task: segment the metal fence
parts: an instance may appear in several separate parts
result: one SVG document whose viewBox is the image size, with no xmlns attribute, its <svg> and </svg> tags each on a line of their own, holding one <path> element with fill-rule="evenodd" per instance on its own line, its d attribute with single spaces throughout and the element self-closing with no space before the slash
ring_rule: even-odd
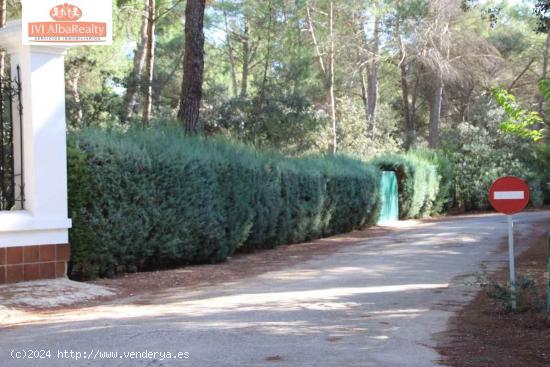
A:
<svg viewBox="0 0 550 367">
<path fill-rule="evenodd" d="M 0 76 L 0 211 L 24 209 L 23 144 L 23 128 L 22 121 L 23 107 L 21 101 L 21 79 L 19 66 L 17 66 L 16 71 L 17 76 L 13 77 L 8 73 Z"/>
</svg>

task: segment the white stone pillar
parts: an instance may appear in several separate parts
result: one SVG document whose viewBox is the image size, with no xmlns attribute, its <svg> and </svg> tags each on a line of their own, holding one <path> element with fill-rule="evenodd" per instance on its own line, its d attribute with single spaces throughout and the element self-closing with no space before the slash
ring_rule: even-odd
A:
<svg viewBox="0 0 550 367">
<path fill-rule="evenodd" d="M 64 58 L 67 47 L 57 46 L 23 46 L 21 39 L 21 23 L 16 21 L 8 23 L 6 27 L 0 30 L 0 46 L 6 49 L 11 59 L 12 79 L 17 75 L 17 66 L 19 66 L 22 86 L 22 96 L 21 100 L 23 107 L 22 123 L 23 135 L 23 187 L 25 200 L 23 210 L 9 211 L 0 211 L 0 284 L 2 280 L 2 266 L 8 267 L 18 265 L 10 262 L 19 262 L 18 247 L 23 254 L 20 264 L 22 268 L 22 279 L 29 280 L 33 278 L 24 273 L 27 265 L 42 262 L 43 258 L 58 263 L 67 261 L 68 231 L 72 224 L 68 216 L 66 136 Z M 13 109 L 14 121 L 16 162 L 20 159 L 18 144 L 19 129 L 20 125 L 16 105 Z M 40 256 L 40 251 L 49 252 L 53 244 L 54 252 L 63 252 L 63 257 Z M 10 269 L 5 269 L 5 282 L 22 280 L 16 275 L 9 276 Z M 51 265 L 46 266 L 49 270 L 42 272 L 40 264 L 38 272 L 40 278 L 45 278 L 51 271 Z M 36 250 L 23 248 L 29 246 L 40 247 Z M 2 263 L 2 250 L 7 260 Z M 37 250 L 38 260 L 34 258 Z M 47 250 L 40 246 L 49 246 Z M 25 258 L 25 252 L 31 254 Z M 33 263 L 28 262 L 32 258 Z M 59 270 L 61 265 L 57 264 Z"/>
</svg>

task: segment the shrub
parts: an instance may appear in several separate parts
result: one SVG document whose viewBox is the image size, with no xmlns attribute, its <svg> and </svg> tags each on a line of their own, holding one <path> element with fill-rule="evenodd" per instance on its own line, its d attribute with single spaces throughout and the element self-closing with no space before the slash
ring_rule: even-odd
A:
<svg viewBox="0 0 550 367">
<path fill-rule="evenodd" d="M 531 190 L 530 201 L 530 205 L 535 206 L 541 206 L 543 201 L 542 184 L 540 177 L 540 173 L 536 173 L 531 169 L 531 165 L 505 150 L 479 150 L 475 149 L 464 153 L 453 153 L 449 155 L 455 166 L 456 200 L 459 207 L 468 210 L 482 210 L 491 209 L 488 192 L 493 182 L 497 179 L 504 176 L 516 176 L 522 178 L 527 181 Z"/>
<path fill-rule="evenodd" d="M 491 185 L 499 177 L 511 175 L 521 177 L 527 181 L 531 189 L 531 196 L 530 205 L 535 206 L 541 206 L 543 195 L 547 195 L 546 200 L 550 200 L 546 187 L 545 181 L 549 178 L 550 164 L 549 166 L 550 156 L 545 145 L 540 144 L 536 145 L 530 140 L 503 133 L 498 128 L 487 130 L 470 123 L 461 123 L 450 131 L 444 131 L 442 137 L 447 158 L 453 163 L 456 205 L 465 210 L 483 210 L 490 209 L 488 197 L 488 192 Z M 490 121 L 501 121 L 500 117 L 487 120 Z"/>
<path fill-rule="evenodd" d="M 550 144 L 541 144 L 536 146 L 536 150 L 535 159 L 532 161 L 535 165 L 534 169 L 538 174 L 538 178 L 540 182 L 543 197 L 546 204 L 550 204 Z"/>
<path fill-rule="evenodd" d="M 272 247 L 285 243 L 297 242 L 359 228 L 376 220 L 380 174 L 377 169 L 353 158 L 343 156 L 288 158 L 272 153 L 261 153 L 243 145 L 221 139 L 204 139 L 197 137 L 185 137 L 178 129 L 165 128 L 152 130 L 121 133 L 87 129 L 71 135 L 69 141 L 69 203 L 73 226 L 71 233 L 72 255 L 71 276 L 77 278 L 111 276 L 119 272 L 149 270 L 188 264 L 222 261 L 240 248 L 250 249 Z"/>
<path fill-rule="evenodd" d="M 381 155 L 375 159 L 372 163 L 381 169 L 387 171 L 395 171 L 398 179 L 399 203 L 400 218 L 404 219 L 409 218 L 417 218 L 427 216 L 434 212 L 440 184 L 436 166 L 424 159 L 418 157 L 411 153 L 409 154 L 389 154 Z"/>
<path fill-rule="evenodd" d="M 544 206 L 544 193 L 542 188 L 544 183 L 539 179 L 531 178 L 528 182 L 530 193 L 529 201 L 530 205 L 536 208 L 540 208 Z"/>
<path fill-rule="evenodd" d="M 436 167 L 436 169 L 438 176 L 438 192 L 432 208 L 432 214 L 441 214 L 445 213 L 454 206 L 455 191 L 454 187 L 455 183 L 454 172 L 455 168 L 452 162 L 447 158 L 443 152 L 432 150 L 418 150 L 411 153 L 416 157 L 427 161 Z"/>
<path fill-rule="evenodd" d="M 539 294 L 536 280 L 529 274 L 517 274 L 516 279 L 516 308 L 515 312 L 526 312 L 531 311 L 538 312 L 544 309 L 544 305 Z M 502 282 L 489 275 L 485 268 L 482 273 L 478 274 L 476 282 L 482 290 L 486 293 L 488 297 L 497 300 L 506 310 L 511 311 L 511 288 L 509 282 Z"/>
</svg>

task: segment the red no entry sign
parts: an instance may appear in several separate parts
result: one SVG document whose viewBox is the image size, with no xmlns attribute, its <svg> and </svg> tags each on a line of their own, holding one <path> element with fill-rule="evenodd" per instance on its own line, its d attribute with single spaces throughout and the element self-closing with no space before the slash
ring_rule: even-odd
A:
<svg viewBox="0 0 550 367">
<path fill-rule="evenodd" d="M 529 201 L 529 188 L 525 181 L 517 177 L 509 176 L 500 178 L 494 182 L 490 189 L 489 195 L 489 199 L 492 206 L 496 211 L 509 215 L 521 212 L 527 205 Z"/>
</svg>

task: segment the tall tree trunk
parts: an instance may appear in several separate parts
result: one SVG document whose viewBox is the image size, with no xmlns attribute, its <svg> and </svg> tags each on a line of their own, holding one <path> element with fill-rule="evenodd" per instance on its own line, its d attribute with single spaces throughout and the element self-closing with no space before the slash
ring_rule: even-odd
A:
<svg viewBox="0 0 550 367">
<path fill-rule="evenodd" d="M 0 0 L 0 29 L 5 27 L 7 19 L 7 0 Z M 6 77 L 6 53 L 3 49 L 0 52 L 0 81 L 3 81 Z M 5 153 L 1 150 L 4 137 L 4 130 L 2 125 L 0 122 L 0 158 Z M 4 98 L 4 94 L 3 90 L 0 90 L 0 103 L 2 105 L 0 109 L 0 114 L 4 114 L 4 103 L 2 102 Z M 4 183 L 2 179 L 0 179 L 0 184 L 3 185 Z M 0 85 L 0 89 L 4 89 L 2 85 Z M 3 194 L 0 187 L 0 195 Z M 4 160 L 0 160 L 1 163 Z"/>
<path fill-rule="evenodd" d="M 436 83 L 433 98 L 431 102 L 430 110 L 429 133 L 429 147 L 433 149 L 438 148 L 439 140 L 439 129 L 441 116 L 442 102 L 443 97 L 444 85 L 443 79 L 441 74 L 436 75 Z"/>
<path fill-rule="evenodd" d="M 5 145 L 4 136 L 4 132 L 3 115 L 6 107 L 3 102 L 4 98 L 4 88 L 0 84 L 0 116 L 0 139 L 0 164 L 3 164 L 5 161 L 5 155 L 8 154 L 4 149 Z M 0 167 L 0 189 L 0 203 L 6 200 L 6 183 L 7 185 L 5 172 L 6 167 Z M 5 26 L 7 17 L 7 0 L 0 0 L 0 28 L 3 28 Z M 5 56 L 6 56 L 4 51 L 0 51 L 0 81 L 4 81 L 5 76 Z"/>
<path fill-rule="evenodd" d="M 148 14 L 148 0 L 145 0 L 143 12 L 143 17 L 141 26 L 140 37 L 134 54 L 133 65 L 133 69 L 129 81 L 124 101 L 123 114 L 123 121 L 129 121 L 133 116 L 137 101 L 138 93 L 140 89 L 142 78 L 143 69 L 145 62 L 145 52 L 148 39 L 147 40 L 148 24 L 147 20 Z"/>
<path fill-rule="evenodd" d="M 148 0 L 147 19 L 147 40 L 146 47 L 145 66 L 147 81 L 144 103 L 143 120 L 143 124 L 147 126 L 149 123 L 151 118 L 153 98 L 153 82 L 154 70 L 155 48 L 155 26 L 156 0 Z"/>
<path fill-rule="evenodd" d="M 410 114 L 411 126 L 416 126 L 417 108 L 418 91 L 420 79 L 418 70 L 415 70 L 415 79 L 412 94 L 410 108 Z"/>
<path fill-rule="evenodd" d="M 329 3 L 329 34 L 330 40 L 329 44 L 327 65 L 328 71 L 328 88 L 331 118 L 333 134 L 332 151 L 333 155 L 337 152 L 337 140 L 338 134 L 337 129 L 336 106 L 335 93 L 334 86 L 335 82 L 334 65 L 334 20 L 333 1 L 331 0 Z"/>
<path fill-rule="evenodd" d="M 333 154 L 337 151 L 337 132 L 336 103 L 334 89 L 334 83 L 335 79 L 334 74 L 334 22 L 333 1 L 331 0 L 328 5 L 329 41 L 326 67 L 325 65 L 319 44 L 317 39 L 312 17 L 310 5 L 306 6 L 306 10 L 308 26 L 308 30 L 311 36 L 316 55 L 316 58 L 322 80 L 325 87 L 325 92 L 327 100 L 327 104 L 330 110 L 331 125 L 333 135 L 330 149 Z"/>
<path fill-rule="evenodd" d="M 228 50 L 228 55 L 230 66 L 231 79 L 233 96 L 237 98 L 238 92 L 237 80 L 236 73 L 236 69 L 234 51 L 231 38 L 231 32 L 229 28 L 228 20 L 226 11 L 223 11 L 226 37 L 226 42 Z"/>
<path fill-rule="evenodd" d="M 196 133 L 198 125 L 201 101 L 202 99 L 202 87 L 204 75 L 204 45 L 205 41 L 204 30 L 204 22 L 205 0 L 187 0 L 185 15 L 185 53 L 183 65 L 183 77 L 178 118 L 184 125 L 187 133 Z"/>
<path fill-rule="evenodd" d="M 316 35 L 312 17 L 311 14 L 311 9 L 308 4 L 306 7 L 306 11 L 308 24 L 308 30 L 311 36 L 314 48 L 315 48 L 316 59 L 321 74 L 324 78 L 326 75 L 326 71 L 323 58 L 318 41 Z"/>
<path fill-rule="evenodd" d="M 371 126 L 371 131 L 374 133 L 377 102 L 378 96 L 378 71 L 380 40 L 380 16 L 377 11 L 374 23 L 372 47 L 370 52 L 372 53 L 367 72 L 368 108 L 368 116 Z"/>
<path fill-rule="evenodd" d="M 374 139 L 376 127 L 375 117 L 378 97 L 378 62 L 380 42 L 380 17 L 377 12 L 375 16 L 372 38 L 372 43 L 369 39 L 369 35 L 361 18 L 357 21 L 357 33 L 363 35 L 361 37 L 364 49 L 368 50 L 368 58 L 364 63 L 360 55 L 359 60 L 361 65 L 359 72 L 361 80 L 361 85 L 362 101 L 364 106 L 368 135 L 371 140 Z M 365 71 L 367 75 L 366 80 L 364 76 Z"/>
<path fill-rule="evenodd" d="M 396 20 L 395 29 L 395 39 L 398 46 L 400 62 L 399 63 L 400 75 L 402 111 L 405 124 L 405 143 L 404 145 L 405 149 L 409 149 L 413 144 L 416 138 L 415 126 L 411 117 L 409 98 L 409 87 L 407 77 L 406 52 L 401 38 L 400 27 L 400 20 L 398 16 Z M 397 2 L 398 8 L 400 3 L 398 0 Z"/>
<path fill-rule="evenodd" d="M 249 75 L 250 55 L 249 32 L 249 26 L 247 21 L 245 18 L 244 24 L 244 28 L 242 40 L 243 57 L 242 64 L 241 92 L 241 98 L 246 98 L 248 94 L 248 79 Z"/>
<path fill-rule="evenodd" d="M 547 37 L 546 44 L 543 56 L 543 67 L 541 80 L 547 78 L 548 74 L 550 46 L 550 27 L 547 33 Z M 542 95 L 541 94 L 538 98 L 538 112 L 541 114 L 545 113 L 544 112 L 544 99 Z"/>
<path fill-rule="evenodd" d="M 450 32 L 449 30 L 450 16 L 448 9 L 449 2 L 441 1 L 443 2 L 432 2 L 433 20 L 433 29 L 429 38 L 431 39 L 430 46 L 434 51 L 440 55 L 440 59 L 435 58 L 436 66 L 432 73 L 434 75 L 433 88 L 433 94 L 430 100 L 430 107 L 429 132 L 428 140 L 430 149 L 437 149 L 439 144 L 439 132 L 441 121 L 442 106 L 445 84 L 445 78 L 449 73 L 453 66 L 449 66 L 450 62 Z"/>
<path fill-rule="evenodd" d="M 264 67 L 262 81 L 260 89 L 259 100 L 256 106 L 255 113 L 256 111 L 256 116 L 259 116 L 263 107 L 265 100 L 266 91 L 268 75 L 269 67 L 271 63 L 271 43 L 272 35 L 273 13 L 272 0 L 269 0 L 269 5 L 268 26 L 267 30 L 268 34 L 267 39 L 267 51 L 266 56 L 264 62 Z M 253 128 L 254 142 L 255 146 L 257 143 L 257 125 L 258 121 L 256 121 Z"/>
<path fill-rule="evenodd" d="M 260 108 L 264 101 L 267 82 L 268 73 L 269 67 L 271 63 L 271 46 L 273 15 L 272 4 L 272 0 L 269 0 L 269 16 L 267 32 L 268 32 L 267 41 L 267 53 L 264 62 L 264 67 L 261 87 L 260 92 Z"/>
<path fill-rule="evenodd" d="M 465 98 L 465 102 L 462 104 L 463 106 L 461 110 L 462 122 L 470 121 L 471 117 L 471 103 L 473 94 L 475 90 L 475 85 L 473 85 L 468 88 Z"/>
<path fill-rule="evenodd" d="M 365 114 L 365 115 L 367 122 L 367 129 L 369 132 L 369 136 L 371 131 L 370 127 L 369 114 L 369 105 L 368 88 L 368 84 L 366 79 L 365 78 L 365 71 L 366 67 L 362 65 L 359 69 L 359 73 L 361 88 L 361 97 Z"/>
<path fill-rule="evenodd" d="M 302 24 L 303 20 L 300 16 L 296 16 L 295 25 L 295 29 L 298 45 L 298 50 L 302 50 L 304 45 L 303 36 L 303 29 L 302 31 L 303 26 Z M 294 77 L 294 95 L 301 94 L 302 81 L 300 77 Z M 301 0 L 294 0 L 294 9 L 299 9 L 301 6 Z"/>
<path fill-rule="evenodd" d="M 407 72 L 405 63 L 403 61 L 400 66 L 400 78 L 402 94 L 401 98 L 402 100 L 402 110 L 404 118 L 405 124 L 406 137 L 405 144 L 405 149 L 409 149 L 413 145 L 416 138 L 416 133 L 412 118 L 411 117 L 409 99 L 409 88 L 407 78 Z"/>
<path fill-rule="evenodd" d="M 0 0 L 0 28 L 4 28 L 6 24 L 7 18 L 7 0 Z M 5 68 L 5 60 L 6 56 L 5 51 L 1 51 L 0 54 L 0 76 L 4 78 Z"/>
<path fill-rule="evenodd" d="M 69 90 L 74 103 L 74 107 L 72 111 L 72 119 L 76 125 L 80 125 L 82 121 L 83 115 L 81 100 L 79 90 L 78 88 L 81 75 L 81 69 L 79 65 L 75 65 L 74 69 L 69 74 Z"/>
</svg>

